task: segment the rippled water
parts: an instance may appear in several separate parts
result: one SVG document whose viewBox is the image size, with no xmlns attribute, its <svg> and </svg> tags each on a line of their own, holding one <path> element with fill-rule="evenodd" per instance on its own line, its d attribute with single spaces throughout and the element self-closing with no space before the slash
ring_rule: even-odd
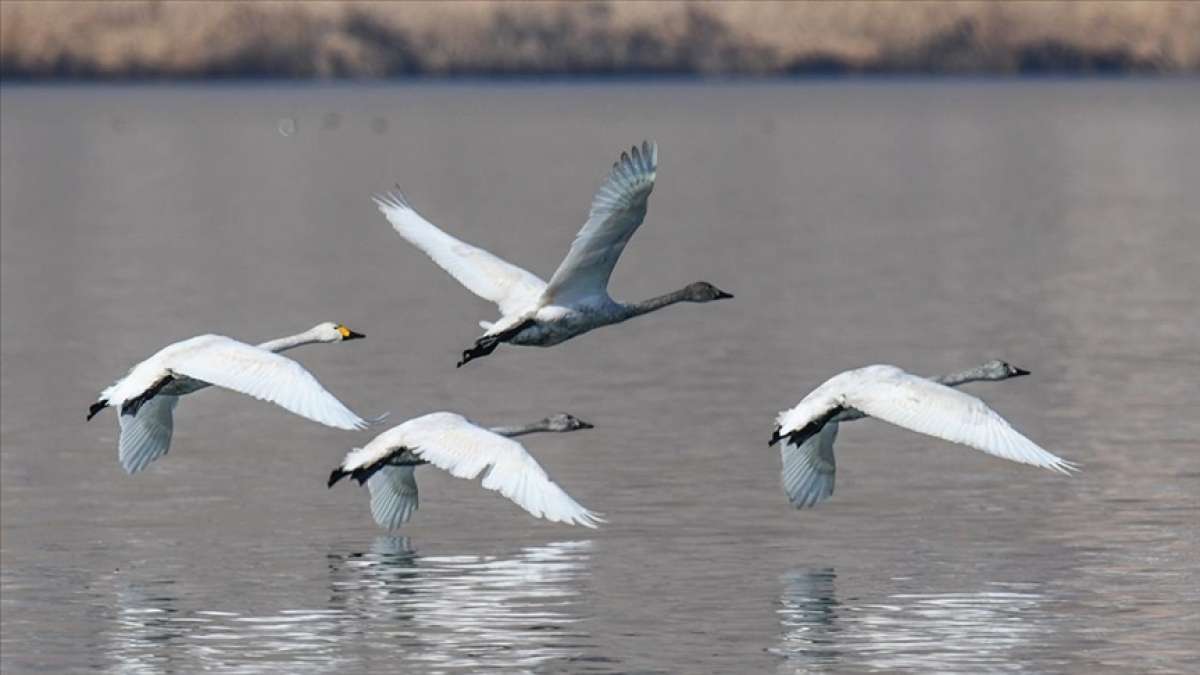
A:
<svg viewBox="0 0 1200 675">
<path fill-rule="evenodd" d="M 978 83 L 960 81 L 784 85 L 415 86 L 387 87 L 4 88 L 0 134 L 0 246 L 2 665 L 4 671 L 230 672 L 381 671 L 760 672 L 1196 672 L 1200 623 L 1199 400 L 1200 205 L 1200 92 L 1191 81 Z M 293 351 L 338 396 L 363 414 L 389 410 L 397 418 L 448 408 L 488 424 L 522 423 L 564 409 L 597 426 L 582 433 L 529 437 L 526 444 L 561 485 L 610 521 L 597 532 L 542 523 L 473 484 L 423 469 L 421 511 L 397 537 L 373 528 L 363 490 L 323 481 L 344 451 L 371 436 L 326 429 L 230 393 L 209 390 L 181 401 L 171 455 L 132 478 L 116 465 L 114 417 L 82 420 L 98 389 L 166 342 L 214 331 L 257 342 L 328 320 L 344 321 L 368 340 Z M 662 145 L 661 168 L 648 219 L 613 276 L 616 296 L 640 299 L 702 278 L 736 294 L 728 303 L 676 307 L 545 350 L 508 348 L 457 371 L 452 364 L 492 312 L 391 232 L 366 197 L 397 182 L 435 223 L 548 276 L 583 220 L 589 197 L 620 148 L 649 136 Z M 842 428 L 836 497 L 812 512 L 790 510 L 778 486 L 778 455 L 766 447 L 773 415 L 837 370 L 883 361 L 925 374 L 953 371 L 997 356 L 1034 371 L 1027 379 L 969 386 L 1041 445 L 1085 467 L 1074 479 L 1011 464 L 867 420 Z"/>
</svg>

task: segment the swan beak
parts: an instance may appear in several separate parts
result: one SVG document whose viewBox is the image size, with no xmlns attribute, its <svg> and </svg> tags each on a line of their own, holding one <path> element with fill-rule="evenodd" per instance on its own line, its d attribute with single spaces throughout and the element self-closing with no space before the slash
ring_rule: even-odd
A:
<svg viewBox="0 0 1200 675">
<path fill-rule="evenodd" d="M 730 299 L 734 298 L 734 295 L 720 290 L 718 288 L 718 293 L 715 299 Z"/>
<path fill-rule="evenodd" d="M 336 330 L 341 334 L 343 341 L 348 340 L 365 338 L 365 334 L 358 333 L 350 329 L 344 325 L 338 325 Z"/>
<path fill-rule="evenodd" d="M 578 424 L 578 429 L 590 429 L 594 428 L 594 425 L 588 423 L 581 420 L 577 420 Z"/>
<path fill-rule="evenodd" d="M 1014 377 L 1027 375 L 1031 374 L 1030 371 L 1019 368 L 1014 366 L 1013 368 L 1014 372 L 1013 375 Z"/>
</svg>

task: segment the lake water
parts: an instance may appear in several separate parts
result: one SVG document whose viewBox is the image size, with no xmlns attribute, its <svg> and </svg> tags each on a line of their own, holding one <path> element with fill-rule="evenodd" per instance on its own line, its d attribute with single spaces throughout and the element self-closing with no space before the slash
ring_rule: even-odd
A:
<svg viewBox="0 0 1200 675">
<path fill-rule="evenodd" d="M 2 665 L 4 671 L 223 672 L 431 671 L 634 672 L 1183 672 L 1200 670 L 1200 351 L 1200 88 L 1191 80 L 1150 82 L 875 82 L 742 85 L 654 84 L 3 88 L 0 157 L 2 249 Z M 118 468 L 114 414 L 83 422 L 97 391 L 164 344 L 207 331 L 259 342 L 328 320 L 344 322 L 368 339 L 291 352 L 356 412 L 406 417 L 449 408 L 486 424 L 523 423 L 563 409 L 596 425 L 594 431 L 526 437 L 526 446 L 569 493 L 610 520 L 598 531 L 543 523 L 495 494 L 432 469 L 419 471 L 423 506 L 408 527 L 391 535 L 374 527 L 363 490 L 348 484 L 325 489 L 329 469 L 373 434 L 331 430 L 233 393 L 211 390 L 182 399 L 171 454 L 134 477 Z M 591 195 L 619 151 L 646 137 L 661 144 L 661 169 L 647 219 L 614 273 L 613 295 L 638 300 L 703 278 L 737 295 L 731 302 L 678 306 L 547 349 L 506 347 L 459 370 L 453 364 L 494 312 L 394 234 L 368 197 L 397 183 L 431 221 L 548 277 L 584 219 Z M 842 427 L 836 496 L 813 511 L 793 511 L 780 490 L 778 452 L 767 447 L 774 416 L 833 373 L 879 361 L 934 375 L 997 357 L 1033 371 L 1029 378 L 968 386 L 1042 446 L 1084 467 L 1074 478 L 1011 463 L 869 420 Z"/>
</svg>

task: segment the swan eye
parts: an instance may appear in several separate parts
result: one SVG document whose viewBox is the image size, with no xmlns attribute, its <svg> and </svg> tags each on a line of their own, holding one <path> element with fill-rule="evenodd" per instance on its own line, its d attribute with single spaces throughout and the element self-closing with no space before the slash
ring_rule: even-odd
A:
<svg viewBox="0 0 1200 675">
<path fill-rule="evenodd" d="M 339 324 L 335 329 L 340 333 L 343 338 L 349 338 L 352 331 L 344 325 Z"/>
</svg>

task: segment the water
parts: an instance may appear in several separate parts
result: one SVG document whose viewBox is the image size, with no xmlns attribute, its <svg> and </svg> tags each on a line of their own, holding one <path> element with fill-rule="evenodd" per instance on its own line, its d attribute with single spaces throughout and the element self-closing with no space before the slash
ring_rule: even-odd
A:
<svg viewBox="0 0 1200 675">
<path fill-rule="evenodd" d="M 1200 628 L 1197 300 L 1200 290 L 1200 89 L 1192 82 L 1067 82 L 738 85 L 85 88 L 4 88 L 0 167 L 2 231 L 2 670 L 142 672 L 468 671 L 673 672 L 1185 672 L 1200 669 L 1195 640 Z M 598 532 L 537 522 L 497 495 L 433 470 L 421 470 L 422 510 L 397 537 L 374 528 L 362 489 L 323 482 L 344 451 L 371 436 L 327 429 L 241 396 L 209 389 L 181 401 L 172 453 L 136 477 L 117 467 L 113 415 L 82 421 L 95 392 L 165 343 L 209 331 L 259 342 L 328 320 L 345 322 L 368 339 L 292 352 L 355 411 L 404 417 L 449 408 L 488 424 L 522 423 L 562 409 L 597 425 L 593 431 L 529 437 L 526 445 L 569 493 L 611 520 Z M 548 277 L 582 222 L 592 192 L 620 149 L 646 137 L 661 143 L 661 170 L 647 221 L 613 275 L 614 295 L 640 299 L 702 278 L 736 294 L 735 301 L 677 307 L 547 349 L 507 348 L 457 371 L 453 363 L 493 312 L 390 231 L 367 196 L 398 182 L 432 221 Z M 774 416 L 835 371 L 881 361 L 924 373 L 947 373 L 995 356 L 1034 371 L 1030 378 L 969 386 L 1042 446 L 1085 467 L 1070 480 L 864 420 L 842 428 L 836 497 L 814 511 L 792 511 L 780 491 L 778 453 L 766 447 Z"/>
</svg>

